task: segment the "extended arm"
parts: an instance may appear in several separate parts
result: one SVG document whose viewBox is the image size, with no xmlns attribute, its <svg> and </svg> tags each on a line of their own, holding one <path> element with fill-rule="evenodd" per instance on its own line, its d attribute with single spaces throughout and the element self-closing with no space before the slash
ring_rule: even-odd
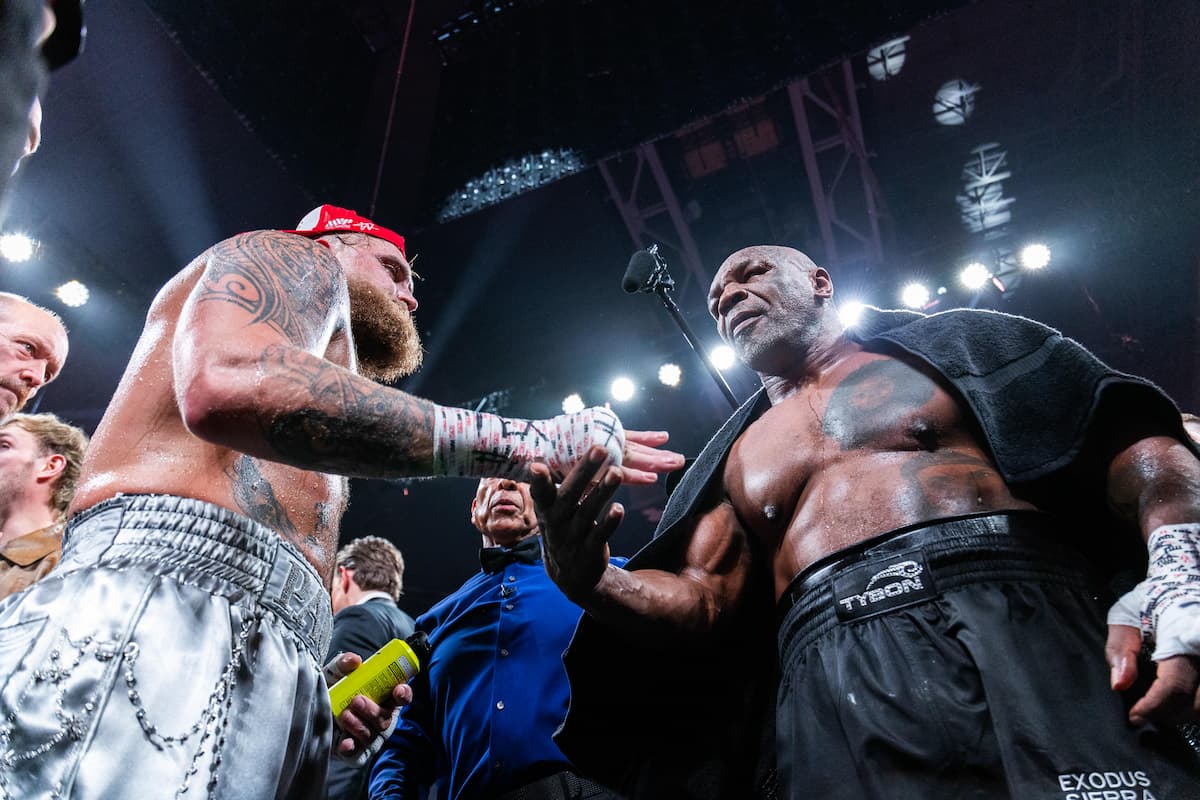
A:
<svg viewBox="0 0 1200 800">
<path fill-rule="evenodd" d="M 655 570 L 627 571 L 608 563 L 607 541 L 624 515 L 620 505 L 606 506 L 620 482 L 618 473 L 604 463 L 604 453 L 595 449 L 570 473 L 557 491 L 543 466 L 534 465 L 530 491 L 537 505 L 548 574 L 571 600 L 598 620 L 649 645 L 663 647 L 681 641 L 697 641 L 719 629 L 735 614 L 751 573 L 751 556 L 746 535 L 729 502 L 720 502 L 699 518 L 678 573 Z"/>
<path fill-rule="evenodd" d="M 262 230 L 228 239 L 208 251 L 206 269 L 185 304 L 174 338 L 174 366 L 177 397 L 186 426 L 200 438 L 257 457 L 305 468 L 357 476 L 390 477 L 408 472 L 429 472 L 432 467 L 432 404 L 376 384 L 322 357 L 348 316 L 348 294 L 340 265 L 324 247 L 297 236 Z"/>
<path fill-rule="evenodd" d="M 1148 691 L 1129 712 L 1134 723 L 1152 717 L 1172 722 L 1200 718 L 1200 580 L 1200 461 L 1179 441 L 1162 435 L 1140 439 L 1119 452 L 1110 465 L 1108 476 L 1109 501 L 1122 515 L 1139 526 L 1149 548 L 1148 579 L 1118 603 L 1110 614 L 1110 634 L 1107 648 L 1114 689 L 1127 689 L 1136 677 L 1136 662 L 1142 632 L 1155 640 L 1156 679 Z"/>
<path fill-rule="evenodd" d="M 616 417 L 600 408 L 584 411 L 590 424 L 580 425 L 578 416 L 533 423 L 441 407 L 398 390 L 382 386 L 324 358 L 331 341 L 348 318 L 348 294 L 340 265 L 326 249 L 298 236 L 268 230 L 237 236 L 214 247 L 206 256 L 206 268 L 185 305 L 176 330 L 173 355 L 177 399 L 186 425 L 199 438 L 257 457 L 302 468 L 352 476 L 384 478 L 436 474 L 488 475 L 507 470 L 520 474 L 532 459 L 577 452 L 580 441 L 603 441 L 617 458 L 626 457 L 626 481 L 651 482 L 656 472 L 677 468 L 683 461 L 680 455 L 653 449 L 666 441 L 665 434 L 622 432 Z"/>
</svg>

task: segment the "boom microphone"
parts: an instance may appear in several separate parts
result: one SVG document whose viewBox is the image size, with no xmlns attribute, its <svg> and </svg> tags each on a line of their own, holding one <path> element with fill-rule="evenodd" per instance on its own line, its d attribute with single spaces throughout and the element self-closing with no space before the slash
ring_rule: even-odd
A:
<svg viewBox="0 0 1200 800">
<path fill-rule="evenodd" d="M 622 288 L 627 293 L 653 293 L 659 297 L 691 347 L 699 357 L 725 398 L 735 410 L 739 407 L 739 402 L 717 369 L 703 353 L 698 340 L 684 319 L 670 293 L 675 285 L 665 261 L 659 253 L 657 244 L 652 244 L 649 248 L 635 252 L 630 260 L 622 282 Z"/>
<path fill-rule="evenodd" d="M 657 266 L 657 262 L 653 254 L 646 250 L 639 250 L 631 257 L 622 282 L 622 288 L 626 293 L 649 292 L 654 290 L 649 284 L 651 276 Z"/>
</svg>

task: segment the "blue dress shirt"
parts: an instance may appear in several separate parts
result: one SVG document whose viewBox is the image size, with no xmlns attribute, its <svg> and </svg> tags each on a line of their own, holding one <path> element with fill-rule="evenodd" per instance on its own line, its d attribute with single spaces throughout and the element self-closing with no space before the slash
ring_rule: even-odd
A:
<svg viewBox="0 0 1200 800">
<path fill-rule="evenodd" d="M 436 780 L 442 785 L 441 797 L 457 800 L 491 797 L 571 766 L 550 737 L 564 718 L 570 693 L 561 658 L 582 612 L 548 578 L 543 565 L 514 562 L 495 574 L 477 573 L 454 593 L 417 618 L 417 628 L 428 633 L 431 652 L 429 663 L 414 682 L 414 703 L 402 709 L 397 728 L 383 749 L 372 772 L 369 797 L 373 800 L 415 799 Z M 628 559 L 621 558 L 611 562 L 621 567 Z"/>
</svg>

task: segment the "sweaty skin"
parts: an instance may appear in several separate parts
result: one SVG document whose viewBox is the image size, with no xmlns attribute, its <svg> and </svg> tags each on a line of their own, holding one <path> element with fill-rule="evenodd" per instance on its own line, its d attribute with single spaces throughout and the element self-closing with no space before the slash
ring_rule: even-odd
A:
<svg viewBox="0 0 1200 800">
<path fill-rule="evenodd" d="M 416 310 L 410 265 L 396 245 L 364 235 L 353 246 L 327 236 L 320 242 L 275 230 L 241 234 L 212 247 L 167 284 L 152 303 L 144 332 L 88 450 L 72 511 L 81 510 L 120 493 L 169 493 L 203 500 L 237 511 L 271 528 L 298 547 L 326 580 L 331 582 L 339 522 L 346 504 L 347 476 L 387 478 L 434 474 L 434 404 L 358 375 L 348 283 L 369 284 L 409 312 Z M 657 448 L 668 440 L 664 432 L 625 431 L 623 479 L 636 483 L 653 482 L 657 473 L 681 467 L 682 455 Z"/>
<path fill-rule="evenodd" d="M 828 371 L 772 406 L 741 435 L 731 450 L 723 476 L 728 500 L 746 531 L 763 545 L 763 552 L 774 553 L 772 568 L 777 598 L 797 573 L 822 557 L 889 530 L 927 520 L 970 513 L 1034 508 L 1011 494 L 954 399 L 926 374 L 894 358 L 867 353 L 854 346 Z"/>
<path fill-rule="evenodd" d="M 728 454 L 721 484 L 692 520 L 693 530 L 678 572 L 618 569 L 607 565 L 607 540 L 624 516 L 620 505 L 608 505 L 618 481 L 599 453 L 591 453 L 556 489 L 546 469 L 534 466 L 530 490 L 538 508 L 548 574 L 572 600 L 605 625 L 624 631 L 653 646 L 707 637 L 735 620 L 757 567 L 768 570 L 776 599 L 799 572 L 818 560 L 880 534 L 912 524 L 965 514 L 1035 509 L 1010 491 L 990 458 L 972 419 L 940 382 L 922 368 L 888 355 L 869 353 L 845 336 L 832 304 L 833 288 L 829 274 L 792 248 L 763 246 L 736 251 L 720 268 L 709 291 L 709 308 L 720 334 L 761 378 L 772 406 L 740 435 Z M 1111 509 L 1147 536 L 1158 526 L 1200 520 L 1200 463 L 1184 444 L 1170 437 L 1145 435 L 1131 419 L 1125 439 L 1108 443 L 1107 497 Z M 1176 656 L 1159 663 L 1155 683 L 1130 718 L 1194 719 L 1200 711 L 1200 676 L 1190 657 Z M 1110 642 L 1114 687 L 1122 688 L 1134 678 L 1126 649 Z"/>
<path fill-rule="evenodd" d="M 191 363 L 206 349 L 219 353 L 214 373 L 228 384 L 213 387 L 210 396 L 222 400 L 232 393 L 261 394 L 259 411 L 232 409 L 226 423 L 257 430 L 255 451 L 272 450 L 293 461 L 325 462 L 351 444 L 318 417 L 340 409 L 347 415 L 374 402 L 393 409 L 397 430 L 371 448 L 396 447 L 395 459 L 433 460 L 427 433 L 403 436 L 403 420 L 426 421 L 427 403 L 351 375 L 356 368 L 344 274 L 325 248 L 299 236 L 260 231 L 223 242 L 194 261 L 163 288 L 152 304 L 144 331 L 110 405 L 93 438 L 72 510 L 84 509 L 120 493 L 168 493 L 204 500 L 239 512 L 271 528 L 300 549 L 324 578 L 331 576 L 339 522 L 347 501 L 347 478 L 256 457 L 192 433 L 181 408 Z M 279 392 L 301 409 L 287 412 L 270 398 Z"/>
</svg>

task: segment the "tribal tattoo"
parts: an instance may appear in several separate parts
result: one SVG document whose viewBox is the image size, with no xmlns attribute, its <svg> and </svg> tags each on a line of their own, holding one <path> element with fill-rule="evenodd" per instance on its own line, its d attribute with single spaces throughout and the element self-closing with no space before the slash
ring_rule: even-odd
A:
<svg viewBox="0 0 1200 800">
<path fill-rule="evenodd" d="M 329 259 L 314 258 L 314 248 L 300 237 L 283 235 L 272 232 L 256 232 L 231 238 L 213 247 L 197 298 L 198 302 L 219 301 L 234 304 L 253 315 L 248 325 L 265 324 L 297 344 L 304 344 L 311 338 L 315 323 L 323 322 L 341 294 L 344 281 L 340 272 Z"/>
</svg>

